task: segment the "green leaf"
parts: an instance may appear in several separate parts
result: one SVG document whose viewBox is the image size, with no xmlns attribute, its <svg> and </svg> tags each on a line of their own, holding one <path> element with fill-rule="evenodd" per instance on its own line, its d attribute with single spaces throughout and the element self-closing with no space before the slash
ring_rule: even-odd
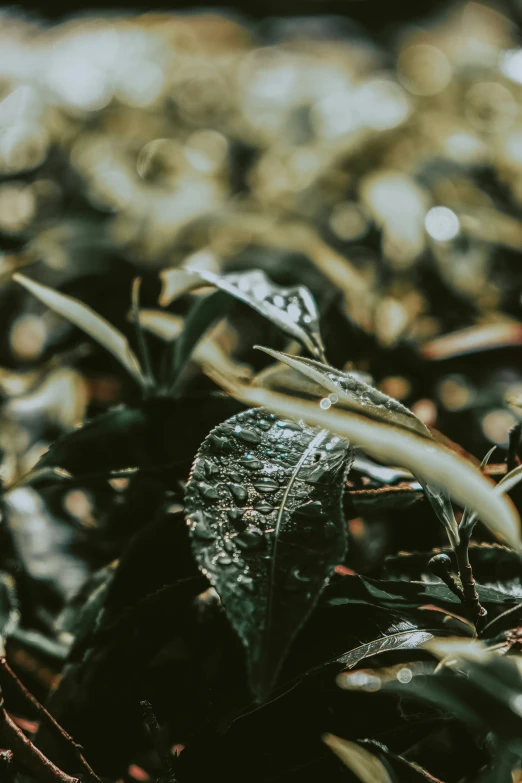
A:
<svg viewBox="0 0 522 783">
<path fill-rule="evenodd" d="M 137 357 L 131 349 L 127 339 L 122 333 L 89 307 L 78 300 L 32 280 L 21 274 L 15 274 L 12 278 L 50 308 L 82 330 L 108 350 L 118 360 L 142 388 L 148 384 Z"/>
<path fill-rule="evenodd" d="M 206 270 L 194 270 L 166 269 L 161 274 L 163 286 L 160 302 L 161 306 L 167 306 L 176 296 L 206 285 L 211 285 L 248 305 L 275 324 L 286 333 L 299 341 L 316 357 L 322 361 L 325 359 L 324 348 L 320 334 L 318 314 L 316 304 L 309 290 L 303 286 L 297 286 L 286 288 L 273 284 L 261 269 L 242 273 L 233 273 L 221 276 Z"/>
<path fill-rule="evenodd" d="M 353 668 L 358 663 L 365 658 L 380 654 L 384 652 L 409 649 L 414 649 L 422 645 L 426 642 L 434 638 L 433 634 L 426 630 L 414 629 L 390 634 L 362 645 L 346 653 L 336 661 L 345 665 L 347 669 Z"/>
<path fill-rule="evenodd" d="M 353 458 L 348 442 L 327 432 L 277 418 L 271 414 L 255 410 L 239 414 L 213 430 L 204 442 L 196 458 L 186 490 L 186 515 L 190 527 L 194 552 L 201 570 L 216 587 L 228 617 L 247 649 L 247 660 L 252 690 L 260 702 L 268 696 L 284 656 L 295 635 L 310 613 L 335 565 L 342 561 L 346 546 L 346 536 L 341 504 L 347 470 Z"/>
<path fill-rule="evenodd" d="M 251 378 L 251 370 L 247 365 L 236 362 L 210 333 L 203 336 L 193 350 L 190 358 L 205 371 L 206 366 L 216 367 L 225 374 L 244 380 Z M 142 327 L 164 340 L 169 342 L 179 337 L 184 328 L 184 322 L 182 317 L 160 310 L 140 310 L 140 316 Z"/>
<path fill-rule="evenodd" d="M 219 290 L 199 300 L 190 311 L 184 322 L 183 328 L 175 346 L 173 366 L 171 372 L 170 385 L 172 389 L 195 348 L 197 344 L 215 323 L 220 319 L 226 316 L 232 303 L 229 294 Z"/>
<path fill-rule="evenodd" d="M 411 411 L 399 402 L 363 381 L 354 374 L 342 372 L 332 367 L 301 357 L 288 355 L 274 350 L 257 346 L 264 352 L 302 374 L 334 395 L 340 406 L 384 423 L 396 426 L 426 438 L 432 439 L 430 431 Z M 458 543 L 459 535 L 450 500 L 444 489 L 430 486 L 427 482 L 421 480 L 427 497 L 435 512 L 446 528 L 452 543 Z"/>
<path fill-rule="evenodd" d="M 495 487 L 494 491 L 500 494 L 504 494 L 510 492 L 522 479 L 522 465 L 515 468 L 502 478 Z M 473 511 L 470 509 L 465 509 L 461 522 L 461 528 L 468 530 L 472 529 L 480 515 L 477 511 Z"/>
<path fill-rule="evenodd" d="M 118 406 L 90 420 L 80 428 L 58 438 L 40 459 L 31 472 L 24 477 L 24 483 L 47 478 L 55 481 L 61 477 L 67 479 L 110 478 L 112 473 L 128 471 L 130 476 L 139 469 L 153 471 L 168 469 L 169 484 L 186 478 L 193 456 L 206 433 L 221 420 L 241 410 L 242 406 L 231 399 L 217 395 L 204 395 L 181 399 L 157 398 L 146 401 L 139 407 Z"/>
<path fill-rule="evenodd" d="M 513 506 L 494 491 L 494 485 L 473 465 L 437 442 L 419 437 L 413 433 L 342 410 L 323 410 L 315 403 L 230 381 L 216 373 L 212 377 L 232 394 L 247 404 L 266 407 L 281 416 L 301 419 L 313 427 L 324 427 L 362 448 L 368 455 L 379 461 L 407 468 L 425 482 L 447 491 L 454 500 L 464 506 L 469 505 L 476 510 L 493 533 L 502 538 L 515 549 L 520 549 L 520 520 Z"/>
<path fill-rule="evenodd" d="M 260 346 L 255 346 L 261 351 L 305 376 L 316 384 L 319 391 L 322 388 L 337 396 L 339 407 L 343 407 L 385 423 L 394 425 L 413 432 L 423 437 L 432 438 L 429 430 L 410 410 L 394 399 L 361 380 L 356 374 L 340 371 L 335 368 L 304 357 L 295 356 Z"/>
</svg>

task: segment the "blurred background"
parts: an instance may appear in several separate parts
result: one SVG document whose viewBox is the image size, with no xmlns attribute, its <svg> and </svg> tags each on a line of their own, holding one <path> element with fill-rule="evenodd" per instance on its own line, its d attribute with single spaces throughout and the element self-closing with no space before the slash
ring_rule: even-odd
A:
<svg viewBox="0 0 522 783">
<path fill-rule="evenodd" d="M 178 10 L 103 9 L 95 4 L 80 11 L 54 1 L 43 11 L 27 4 L 0 12 L 0 469 L 5 488 L 12 487 L 57 437 L 117 403 L 138 404 L 139 393 L 115 359 L 10 279 L 15 270 L 83 300 L 135 341 L 130 309 L 132 279 L 142 276 L 142 307 L 149 311 L 149 349 L 155 367 L 165 360 L 165 336 L 174 337 L 195 296 L 183 297 L 169 306 L 170 326 L 159 315 L 160 270 L 189 263 L 219 272 L 261 268 L 277 285 L 307 284 L 317 300 L 329 362 L 359 372 L 480 460 L 491 446 L 499 447 L 493 462 L 503 460 L 510 430 L 522 416 L 522 40 L 522 4 L 515 0 L 501 4 L 422 2 L 413 15 L 405 3 L 307 1 L 202 8 L 193 3 Z M 37 583 L 52 581 L 54 592 L 70 598 L 94 567 L 106 563 L 114 553 L 104 531 L 101 508 L 117 504 L 121 486 L 105 483 L 101 496 L 75 488 L 43 497 L 25 487 L 8 493 L 12 526 L 25 562 Z M 289 346 L 265 320 L 238 304 L 212 339 L 229 361 L 261 371 L 268 358 L 251 348 L 256 342 L 282 349 Z M 185 396 L 213 388 L 195 359 L 184 375 Z M 51 552 L 73 550 L 79 537 L 90 542 L 89 565 L 71 553 L 66 568 L 52 561 Z"/>
</svg>

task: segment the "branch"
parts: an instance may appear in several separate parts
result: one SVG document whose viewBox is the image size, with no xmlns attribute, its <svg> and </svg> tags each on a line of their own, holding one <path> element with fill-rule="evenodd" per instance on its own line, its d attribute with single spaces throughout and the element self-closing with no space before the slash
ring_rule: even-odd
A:
<svg viewBox="0 0 522 783">
<path fill-rule="evenodd" d="M 56 737 L 70 750 L 81 767 L 82 775 L 86 783 L 101 783 L 100 779 L 94 772 L 82 754 L 80 748 L 74 740 L 46 709 L 27 689 L 12 670 L 4 657 L 0 657 L 0 682 L 6 686 L 12 685 L 27 703 L 33 707 L 39 715 L 42 723 L 45 724 L 50 733 Z"/>
<path fill-rule="evenodd" d="M 79 779 L 71 776 L 61 770 L 42 753 L 12 720 L 3 706 L 3 697 L 0 715 L 0 739 L 13 753 L 17 761 L 29 770 L 40 783 L 81 783 Z"/>
</svg>

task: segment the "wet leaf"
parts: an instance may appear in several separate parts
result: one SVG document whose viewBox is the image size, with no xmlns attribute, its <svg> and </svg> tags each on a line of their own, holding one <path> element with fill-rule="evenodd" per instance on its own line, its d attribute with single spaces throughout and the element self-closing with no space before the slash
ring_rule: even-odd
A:
<svg viewBox="0 0 522 783">
<path fill-rule="evenodd" d="M 333 395 L 340 408 L 345 407 L 357 413 L 361 413 L 379 421 L 405 429 L 426 438 L 432 438 L 430 431 L 411 411 L 399 402 L 363 381 L 354 374 L 342 372 L 332 367 L 318 363 L 312 360 L 286 354 L 266 348 L 259 348 L 271 356 L 297 371 L 301 372 L 309 379 L 328 390 Z M 444 488 L 436 488 L 424 481 L 423 485 L 427 498 L 447 530 L 451 542 L 458 542 L 459 535 L 450 500 Z M 330 395 L 327 401 L 329 408 L 332 403 Z"/>
<path fill-rule="evenodd" d="M 15 274 L 13 278 L 46 305 L 50 308 L 82 330 L 113 354 L 140 386 L 146 386 L 146 381 L 138 359 L 130 347 L 127 338 L 116 328 L 89 307 L 73 297 L 68 296 L 19 274 Z"/>
<path fill-rule="evenodd" d="M 356 374 L 343 372 L 333 367 L 305 358 L 287 354 L 268 348 L 255 346 L 270 356 L 304 375 L 315 383 L 319 389 L 323 388 L 336 395 L 339 407 L 344 407 L 382 422 L 406 429 L 424 437 L 431 438 L 431 434 L 429 430 L 410 410 L 394 399 L 361 380 Z"/>
<path fill-rule="evenodd" d="M 494 491 L 494 485 L 475 467 L 442 445 L 398 428 L 370 420 L 347 411 L 323 410 L 315 403 L 228 381 L 216 373 L 213 378 L 246 404 L 267 407 L 279 415 L 300 419 L 315 427 L 324 427 L 362 448 L 368 455 L 382 462 L 407 468 L 425 482 L 447 491 L 456 502 L 474 508 L 494 534 L 502 538 L 514 548 L 518 550 L 520 546 L 520 520 L 512 504 Z"/>
<path fill-rule="evenodd" d="M 321 430 L 277 418 L 272 414 L 254 410 L 239 414 L 213 430 L 204 442 L 195 460 L 186 492 L 186 513 L 191 532 L 194 553 L 201 569 L 216 587 L 228 617 L 246 647 L 252 689 L 259 700 L 265 699 L 273 684 L 286 651 L 295 635 L 308 616 L 333 569 L 344 558 L 346 536 L 341 504 L 346 474 L 352 458 L 348 442 Z"/>
<path fill-rule="evenodd" d="M 318 359 L 324 360 L 324 348 L 320 334 L 316 303 L 307 288 L 300 286 L 285 288 L 272 283 L 263 271 L 257 270 L 241 273 L 233 273 L 221 276 L 207 270 L 194 270 L 166 269 L 161 274 L 163 288 L 160 300 L 161 306 L 167 306 L 176 296 L 203 286 L 211 285 L 247 304 L 278 326 L 286 333 L 298 340 Z"/>
<path fill-rule="evenodd" d="M 327 734 L 322 738 L 328 746 L 359 779 L 363 783 L 392 783 L 392 779 L 383 763 L 375 755 L 359 745 L 355 743 L 342 739 L 331 734 Z"/>
<path fill-rule="evenodd" d="M 347 669 L 353 668 L 358 663 L 365 658 L 385 652 L 399 650 L 414 649 L 422 645 L 426 642 L 434 638 L 433 634 L 426 630 L 413 629 L 415 630 L 404 631 L 387 635 L 360 646 L 348 652 L 339 658 L 337 662 L 345 664 Z"/>
</svg>

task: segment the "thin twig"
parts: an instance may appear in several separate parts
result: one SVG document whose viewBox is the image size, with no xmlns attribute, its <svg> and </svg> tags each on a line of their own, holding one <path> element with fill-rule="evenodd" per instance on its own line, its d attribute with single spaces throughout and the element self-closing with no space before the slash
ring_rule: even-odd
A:
<svg viewBox="0 0 522 783">
<path fill-rule="evenodd" d="M 32 742 L 13 721 L 2 706 L 0 713 L 0 739 L 13 753 L 19 763 L 28 769 L 40 783 L 81 783 L 78 778 L 70 776 L 48 759 Z"/>
<path fill-rule="evenodd" d="M 0 658 L 0 677 L 4 685 L 12 684 L 17 691 L 27 703 L 31 705 L 39 715 L 43 724 L 45 724 L 48 730 L 62 741 L 72 753 L 79 764 L 80 764 L 85 783 L 101 783 L 100 778 L 97 776 L 81 753 L 80 747 L 68 733 L 55 719 L 47 710 L 30 692 L 23 684 L 9 666 L 4 656 Z"/>
</svg>

